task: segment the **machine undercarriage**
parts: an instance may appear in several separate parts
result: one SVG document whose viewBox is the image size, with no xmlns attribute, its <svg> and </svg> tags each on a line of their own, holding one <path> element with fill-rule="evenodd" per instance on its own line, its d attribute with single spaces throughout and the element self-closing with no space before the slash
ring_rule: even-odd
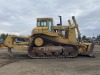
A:
<svg viewBox="0 0 100 75">
<path fill-rule="evenodd" d="M 38 36 L 35 36 L 32 42 L 30 48 L 29 46 L 28 55 L 32 58 L 57 58 L 55 57 L 59 58 L 60 56 L 60 58 L 65 57 L 70 57 L 68 58 L 72 57 L 70 58 L 75 57 L 78 55 L 78 48 L 73 44 L 66 44 L 54 41 L 51 40 L 46 38 L 41 35 Z M 34 41 L 36 41 L 34 40 L 38 38 L 41 38 L 43 40 L 43 44 L 40 46 L 39 47 L 35 45 Z"/>
</svg>

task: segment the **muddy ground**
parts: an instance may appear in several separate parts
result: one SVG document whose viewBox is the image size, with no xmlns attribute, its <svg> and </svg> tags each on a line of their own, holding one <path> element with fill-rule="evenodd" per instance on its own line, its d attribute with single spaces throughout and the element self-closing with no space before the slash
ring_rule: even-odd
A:
<svg viewBox="0 0 100 75">
<path fill-rule="evenodd" d="M 61 58 L 57 59 L 29 59 L 28 55 L 27 57 L 27 52 L 25 52 L 13 50 L 14 57 L 13 58 L 8 55 L 7 50 L 8 49 L 0 49 L 0 75 L 100 75 L 100 49 L 99 45 L 98 47 L 96 46 L 94 50 L 94 54 L 96 58 L 91 58 L 84 56 L 79 56 L 75 58 L 65 58 L 59 59 Z"/>
</svg>

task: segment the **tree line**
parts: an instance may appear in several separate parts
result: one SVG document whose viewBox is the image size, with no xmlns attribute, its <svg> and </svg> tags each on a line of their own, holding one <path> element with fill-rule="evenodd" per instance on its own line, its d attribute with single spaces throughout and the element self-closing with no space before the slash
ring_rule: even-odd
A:
<svg viewBox="0 0 100 75">
<path fill-rule="evenodd" d="M 90 37 L 93 38 L 96 40 L 100 41 L 100 35 L 95 36 L 97 37 Z M 87 40 L 89 38 L 87 36 L 83 35 L 82 40 Z"/>
<path fill-rule="evenodd" d="M 1 34 L 0 35 L 0 39 L 5 40 L 7 38 L 8 34 L 3 33 Z"/>
</svg>

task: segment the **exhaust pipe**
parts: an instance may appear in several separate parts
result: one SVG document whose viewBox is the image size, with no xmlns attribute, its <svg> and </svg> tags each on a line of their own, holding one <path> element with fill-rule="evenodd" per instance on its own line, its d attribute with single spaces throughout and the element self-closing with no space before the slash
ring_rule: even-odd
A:
<svg viewBox="0 0 100 75">
<path fill-rule="evenodd" d="M 62 26 L 62 16 L 58 16 L 60 15 L 57 16 L 60 18 L 60 24 L 57 24 L 57 26 Z"/>
</svg>

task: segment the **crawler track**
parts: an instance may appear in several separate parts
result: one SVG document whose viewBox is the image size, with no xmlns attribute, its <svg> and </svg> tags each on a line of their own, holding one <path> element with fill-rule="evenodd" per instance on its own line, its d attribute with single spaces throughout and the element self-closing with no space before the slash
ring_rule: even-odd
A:
<svg viewBox="0 0 100 75">
<path fill-rule="evenodd" d="M 52 58 L 67 58 L 65 57 L 71 58 L 76 57 L 78 54 L 78 48 L 73 44 L 66 44 L 58 42 L 56 42 L 52 40 L 45 38 L 45 36 L 35 36 L 35 37 L 33 40 L 29 48 L 28 53 L 29 57 L 32 58 L 36 59 L 47 58 L 45 59 Z M 49 54 L 45 52 L 45 50 L 42 51 L 42 56 L 40 51 L 40 53 L 39 53 L 34 49 L 37 48 L 42 48 L 40 47 L 35 46 L 34 41 L 35 38 L 38 38 L 36 37 L 41 37 L 44 41 L 44 43 L 42 47 L 43 47 L 43 49 L 48 46 L 45 46 L 45 44 L 49 43 L 47 44 L 52 44 L 56 47 L 57 47 L 61 46 L 62 48 L 60 51 L 60 52 L 56 50 L 52 52 L 51 50 L 50 55 L 47 55 Z M 52 46 L 51 45 L 51 47 L 52 47 Z"/>
</svg>

